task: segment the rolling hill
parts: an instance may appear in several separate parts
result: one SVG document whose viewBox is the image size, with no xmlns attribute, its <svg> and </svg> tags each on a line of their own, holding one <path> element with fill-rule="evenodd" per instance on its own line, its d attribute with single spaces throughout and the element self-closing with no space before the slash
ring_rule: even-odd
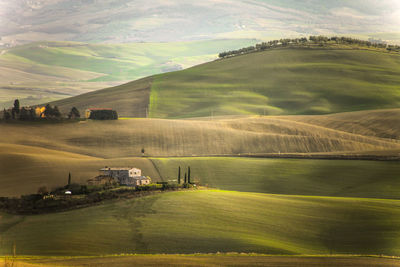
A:
<svg viewBox="0 0 400 267">
<path fill-rule="evenodd" d="M 399 221 L 400 217 L 398 200 L 317 197 L 274 195 L 226 191 L 204 190 L 172 192 L 130 200 L 109 202 L 104 205 L 59 213 L 36 216 L 21 216 L 1 214 L 0 231 L 2 245 L 0 253 L 5 253 L 16 242 L 19 253 L 25 255 L 99 255 L 119 253 L 166 253 L 253 252 L 282 255 L 305 254 L 374 254 L 399 255 L 398 238 L 400 234 Z"/>
<path fill-rule="evenodd" d="M 293 0 L 280 1 L 276 0 L 242 0 L 238 1 L 228 0 L 204 0 L 200 3 L 171 0 L 167 2 L 160 0 L 150 3 L 146 1 L 120 0 L 86 1 L 49 0 L 45 2 L 38 0 L 1 2 L 0 21 L 5 27 L 0 29 L 1 42 L 6 44 L 23 43 L 42 40 L 51 40 L 116 43 L 139 42 L 164 42 L 209 39 L 244 36 L 261 36 L 271 38 L 326 33 L 361 35 L 365 36 L 399 41 L 398 2 L 390 0 L 377 2 L 372 0 L 358 0 L 348 1 L 310 0 L 301 2 Z"/>
<path fill-rule="evenodd" d="M 254 192 L 275 194 L 319 196 L 376 198 L 395 199 L 400 199 L 400 193 L 397 189 L 400 185 L 398 177 L 400 170 L 399 162 L 371 161 L 336 160 L 288 159 L 245 158 L 221 157 L 188 157 L 184 158 L 151 158 L 162 175 L 164 180 L 177 180 L 178 165 L 182 170 L 182 174 L 187 171 L 187 167 L 190 166 L 193 180 L 209 186 L 215 188 L 245 192 Z"/>
<path fill-rule="evenodd" d="M 383 108 L 395 108 L 400 106 L 399 90 L 400 56 L 377 52 L 353 50 L 311 49 L 278 49 L 265 52 L 255 53 L 227 59 L 164 75 L 155 76 L 152 83 L 150 101 L 150 116 L 164 118 L 195 117 L 215 115 L 252 114 L 278 115 L 283 114 L 321 114 Z"/>
<path fill-rule="evenodd" d="M 220 39 L 216 40 L 184 42 L 162 43 L 92 44 L 72 42 L 37 42 L 6 49 L 0 49 L 0 108 L 11 106 L 13 100 L 18 97 L 24 105 L 38 104 L 48 101 L 65 98 L 95 90 L 125 83 L 129 81 L 154 74 L 177 70 L 215 59 L 218 52 L 224 49 L 234 49 L 256 43 L 255 39 Z"/>
<path fill-rule="evenodd" d="M 130 253 L 190 253 L 251 252 L 281 255 L 327 254 L 400 255 L 399 245 L 400 195 L 397 190 L 399 168 L 398 161 L 359 161 L 300 159 L 272 159 L 263 157 L 289 154 L 305 156 L 322 155 L 369 155 L 374 156 L 389 155 L 398 159 L 400 151 L 400 114 L 398 94 L 400 56 L 366 49 L 279 49 L 210 62 L 186 70 L 153 76 L 115 87 L 85 94 L 55 102 L 64 111 L 76 106 L 82 111 L 88 107 L 113 107 L 124 117 L 145 117 L 148 113 L 152 118 L 125 118 L 115 121 L 49 121 L 0 123 L 0 196 L 13 196 L 35 192 L 42 185 L 50 187 L 65 185 L 70 171 L 74 182 L 82 183 L 96 175 L 98 169 L 104 166 L 137 166 L 156 181 L 176 180 L 177 168 L 190 166 L 195 181 L 222 190 L 198 190 L 161 193 L 135 199 L 109 201 L 92 207 L 38 216 L 23 216 L 0 213 L 0 254 L 9 253 L 13 243 L 17 244 L 19 254 L 38 255 L 96 255 Z M 322 115 L 306 115 L 353 110 L 361 111 Z M 145 148 L 145 157 L 141 157 L 141 148 Z"/>
<path fill-rule="evenodd" d="M 303 122 L 304 116 L 298 119 L 294 116 L 266 116 L 224 117 L 211 119 L 172 120 L 154 119 L 123 119 L 116 121 L 90 121 L 59 123 L 44 122 L 34 123 L 2 123 L 0 135 L 2 143 L 34 146 L 95 157 L 108 158 L 141 156 L 141 149 L 145 148 L 147 156 L 201 156 L 224 155 L 279 153 L 354 153 L 366 151 L 384 151 L 400 149 L 399 139 L 387 138 L 379 136 L 379 132 L 374 136 L 363 135 L 364 128 L 359 129 L 350 123 L 354 113 L 313 116 L 316 120 L 332 121 L 336 118 L 348 116 L 347 132 L 343 129 L 339 130 Z M 393 124 L 398 121 L 400 110 L 396 109 L 382 113 L 378 110 L 386 121 Z M 371 125 L 378 124 L 381 116 L 377 116 L 374 120 L 368 120 Z M 387 127 L 395 132 L 396 137 L 399 130 L 387 123 Z M 387 116 L 390 112 L 391 117 Z"/>
<path fill-rule="evenodd" d="M 343 113 L 331 115 L 307 116 L 246 116 L 176 120 L 154 119 L 123 119 L 116 121 L 96 121 L 53 123 L 49 122 L 29 123 L 2 123 L 0 134 L 0 180 L 3 184 L 0 188 L 0 195 L 16 195 L 34 193 L 42 184 L 51 187 L 64 185 L 70 171 L 74 181 L 83 183 L 97 174 L 98 169 L 105 166 L 138 166 L 155 181 L 175 179 L 178 163 L 184 166 L 191 165 L 202 182 L 222 189 L 291 194 L 301 193 L 315 195 L 359 196 L 367 197 L 398 198 L 398 193 L 386 186 L 397 184 L 397 165 L 390 162 L 379 162 L 367 163 L 361 162 L 282 160 L 231 158 L 226 157 L 251 156 L 276 156 L 287 153 L 305 156 L 322 155 L 354 155 L 391 156 L 398 157 L 400 152 L 399 127 L 398 121 L 400 109 Z M 336 181 L 336 187 L 323 188 L 331 180 Z M 362 124 L 353 122 L 358 118 L 369 117 Z M 202 158 L 181 158 L 163 159 L 159 157 L 194 157 L 199 156 Z M 290 184 L 304 183 L 303 187 L 294 188 Z M 286 165 L 292 168 L 284 172 L 280 171 Z M 141 148 L 145 148 L 145 158 L 141 157 Z M 363 165 L 361 172 L 352 170 Z M 279 188 L 276 178 L 283 184 Z M 275 185 L 270 188 L 267 184 Z M 271 176 L 265 175 L 267 171 Z"/>
<path fill-rule="evenodd" d="M 124 96 L 132 88 L 132 94 L 139 88 L 149 94 L 149 116 L 155 118 L 182 118 L 227 115 L 244 115 L 323 114 L 372 109 L 398 108 L 400 104 L 399 90 L 400 78 L 400 55 L 396 54 L 352 48 L 346 49 L 334 49 L 329 47 L 320 49 L 316 48 L 309 49 L 303 48 L 274 49 L 211 62 L 180 71 L 157 75 L 147 78 L 148 83 L 143 84 L 143 79 L 126 84 L 122 87 L 114 87 L 91 94 L 54 102 L 65 111 L 76 105 L 82 110 L 90 106 L 104 107 L 104 106 L 116 108 L 122 116 L 131 117 L 143 113 L 143 106 L 137 108 L 142 111 L 134 110 Z M 89 97 L 94 100 L 88 105 L 83 101 Z M 127 102 L 121 106 L 121 99 Z"/>
</svg>

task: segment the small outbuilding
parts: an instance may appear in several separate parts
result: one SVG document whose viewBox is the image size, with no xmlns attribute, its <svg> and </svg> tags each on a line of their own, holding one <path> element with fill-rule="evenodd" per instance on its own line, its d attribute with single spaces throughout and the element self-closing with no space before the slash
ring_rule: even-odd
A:
<svg viewBox="0 0 400 267">
<path fill-rule="evenodd" d="M 85 116 L 87 119 L 100 120 L 116 120 L 118 119 L 118 115 L 116 111 L 110 108 L 90 108 L 85 111 Z"/>
</svg>

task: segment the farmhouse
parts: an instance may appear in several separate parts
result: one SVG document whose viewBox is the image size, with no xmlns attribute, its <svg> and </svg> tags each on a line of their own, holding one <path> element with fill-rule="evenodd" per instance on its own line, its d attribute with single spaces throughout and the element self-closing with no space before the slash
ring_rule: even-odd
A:
<svg viewBox="0 0 400 267">
<path fill-rule="evenodd" d="M 99 175 L 95 177 L 91 179 L 90 179 L 87 181 L 88 185 L 113 185 L 117 184 L 117 180 L 112 177 L 103 175 Z"/>
<path fill-rule="evenodd" d="M 88 184 L 99 185 L 118 183 L 121 185 L 133 186 L 137 186 L 150 184 L 150 178 L 141 175 L 141 170 L 136 168 L 114 168 L 106 167 L 99 170 L 99 176 L 92 179 L 88 180 Z"/>
<path fill-rule="evenodd" d="M 85 116 L 87 119 L 100 120 L 116 120 L 118 119 L 118 115 L 116 111 L 111 109 L 112 108 L 90 108 L 85 111 Z"/>
</svg>

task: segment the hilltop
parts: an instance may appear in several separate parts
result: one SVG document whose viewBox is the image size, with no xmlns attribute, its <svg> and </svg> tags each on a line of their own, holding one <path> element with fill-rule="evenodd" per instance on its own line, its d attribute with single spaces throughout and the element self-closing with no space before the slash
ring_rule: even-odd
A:
<svg viewBox="0 0 400 267">
<path fill-rule="evenodd" d="M 180 71 L 157 75 L 123 85 L 59 101 L 53 103 L 68 111 L 74 105 L 82 110 L 88 107 L 111 107 L 117 109 L 121 116 L 144 116 L 147 108 L 150 118 L 182 118 L 227 115 L 280 115 L 323 114 L 373 109 L 396 108 L 400 106 L 400 98 L 398 94 L 400 79 L 400 54 L 364 49 L 357 47 L 315 47 L 311 48 L 289 47 L 247 54 L 211 62 Z M 135 105 L 132 96 L 136 99 L 141 98 L 141 105 Z"/>
</svg>

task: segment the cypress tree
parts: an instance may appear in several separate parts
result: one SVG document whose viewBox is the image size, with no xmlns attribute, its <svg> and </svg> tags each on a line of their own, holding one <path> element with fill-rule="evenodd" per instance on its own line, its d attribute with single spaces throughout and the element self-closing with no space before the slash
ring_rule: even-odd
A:
<svg viewBox="0 0 400 267">
<path fill-rule="evenodd" d="M 178 184 L 182 183 L 181 182 L 181 169 L 179 165 L 178 172 Z"/>
<path fill-rule="evenodd" d="M 14 104 L 14 109 L 16 114 L 19 114 L 20 110 L 20 103 L 18 99 L 15 99 Z"/>
<path fill-rule="evenodd" d="M 187 182 L 187 175 L 185 171 L 184 180 L 184 184 L 188 183 Z"/>
<path fill-rule="evenodd" d="M 190 165 L 188 168 L 188 183 L 190 184 L 191 183 L 190 178 L 191 178 L 191 174 Z"/>
<path fill-rule="evenodd" d="M 68 187 L 71 183 L 71 174 L 69 171 L 68 182 Z"/>
</svg>

